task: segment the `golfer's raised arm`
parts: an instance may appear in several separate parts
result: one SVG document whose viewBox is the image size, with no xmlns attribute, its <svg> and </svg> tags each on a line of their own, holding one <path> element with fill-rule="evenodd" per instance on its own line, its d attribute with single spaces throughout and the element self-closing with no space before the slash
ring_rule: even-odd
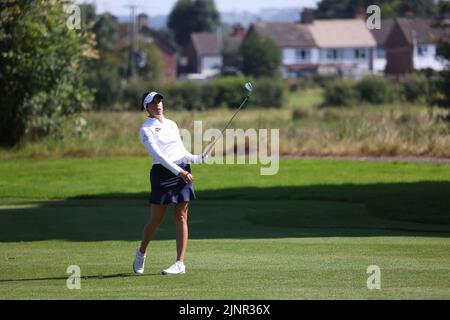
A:
<svg viewBox="0 0 450 320">
<path fill-rule="evenodd" d="M 188 162 L 195 163 L 202 163 L 203 161 L 202 155 L 194 155 L 189 152 L 185 147 L 181 139 L 181 137 L 178 126 L 177 125 L 174 121 L 173 124 L 175 127 L 177 132 L 178 140 L 179 143 L 181 148 L 184 152 L 185 156 L 185 158 Z"/>
<path fill-rule="evenodd" d="M 143 129 L 141 129 L 141 133 L 142 141 L 141 141 L 147 150 L 149 154 L 154 160 L 158 162 L 173 173 L 178 176 L 183 169 L 176 164 L 168 158 L 162 153 L 155 140 L 151 131 Z"/>
</svg>

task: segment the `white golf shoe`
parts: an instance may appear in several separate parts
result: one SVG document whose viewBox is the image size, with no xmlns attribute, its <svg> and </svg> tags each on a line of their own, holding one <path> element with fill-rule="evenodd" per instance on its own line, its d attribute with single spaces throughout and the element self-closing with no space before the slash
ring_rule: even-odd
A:
<svg viewBox="0 0 450 320">
<path fill-rule="evenodd" d="M 184 263 L 178 261 L 172 265 L 168 268 L 162 271 L 163 276 L 164 275 L 181 274 L 185 274 L 185 267 Z"/>
<path fill-rule="evenodd" d="M 146 255 L 141 253 L 139 248 L 137 248 L 133 264 L 133 267 L 134 273 L 141 274 L 145 273 L 144 272 L 145 261 Z"/>
</svg>

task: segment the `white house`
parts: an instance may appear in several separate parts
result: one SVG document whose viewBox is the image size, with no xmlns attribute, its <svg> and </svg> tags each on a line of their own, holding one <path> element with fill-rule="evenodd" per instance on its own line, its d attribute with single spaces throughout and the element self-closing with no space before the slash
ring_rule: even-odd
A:
<svg viewBox="0 0 450 320">
<path fill-rule="evenodd" d="M 220 32 L 215 33 L 202 32 L 204 33 L 193 33 L 191 36 L 191 42 L 188 48 L 188 57 L 191 68 L 190 72 L 205 76 L 210 76 L 219 74 L 223 64 L 222 51 L 222 41 Z"/>
<path fill-rule="evenodd" d="M 376 42 L 369 30 L 367 28 L 364 20 L 360 19 L 332 19 L 328 20 L 316 20 L 307 26 L 316 44 L 318 63 L 323 66 L 334 67 L 346 76 L 359 78 L 364 75 L 373 73 L 373 65 L 376 46 Z"/>
<path fill-rule="evenodd" d="M 284 78 L 293 78 L 314 73 L 325 74 L 338 73 L 348 77 L 357 78 L 373 73 L 375 50 L 377 46 L 375 40 L 362 19 L 339 19 L 321 20 L 305 19 L 300 23 L 260 22 L 253 24 L 249 32 L 253 31 L 270 38 L 279 46 L 282 52 L 282 64 L 281 73 Z"/>
</svg>

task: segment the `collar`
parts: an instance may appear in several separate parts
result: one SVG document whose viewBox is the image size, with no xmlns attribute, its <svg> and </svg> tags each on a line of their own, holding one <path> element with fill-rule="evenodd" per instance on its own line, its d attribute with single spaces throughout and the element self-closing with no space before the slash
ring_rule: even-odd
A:
<svg viewBox="0 0 450 320">
<path fill-rule="evenodd" d="M 148 116 L 148 120 L 152 122 L 152 123 L 157 122 L 161 124 L 161 125 L 165 123 L 165 119 L 163 115 L 162 120 L 163 121 L 159 121 L 157 118 Z"/>
</svg>

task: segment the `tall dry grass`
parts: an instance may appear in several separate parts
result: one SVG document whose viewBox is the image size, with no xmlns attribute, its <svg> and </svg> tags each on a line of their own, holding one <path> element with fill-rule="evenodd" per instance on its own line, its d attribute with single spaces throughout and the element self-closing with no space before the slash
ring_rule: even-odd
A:
<svg viewBox="0 0 450 320">
<path fill-rule="evenodd" d="M 445 111 L 437 109 L 431 110 L 424 106 L 417 106 L 402 104 L 379 106 L 364 105 L 350 108 L 319 108 L 322 101 L 321 90 L 314 89 L 289 95 L 284 108 L 276 109 L 244 108 L 240 113 L 230 128 L 278 128 L 280 132 L 280 153 L 284 155 L 343 156 L 417 156 L 450 157 L 450 123 L 439 120 Z M 86 120 L 86 127 L 80 128 L 79 119 L 71 118 L 64 125 L 61 137 L 49 137 L 39 142 L 33 142 L 8 150 L 0 150 L 0 158 L 23 157 L 80 157 L 122 155 L 147 155 L 138 138 L 138 131 L 141 124 L 146 118 L 145 114 L 138 112 L 106 112 L 87 112 L 81 116 Z M 203 131 L 209 128 L 223 128 L 235 111 L 223 108 L 203 111 L 172 111 L 169 106 L 165 106 L 165 115 L 178 123 L 179 127 L 193 131 L 194 121 L 202 120 Z"/>
</svg>

